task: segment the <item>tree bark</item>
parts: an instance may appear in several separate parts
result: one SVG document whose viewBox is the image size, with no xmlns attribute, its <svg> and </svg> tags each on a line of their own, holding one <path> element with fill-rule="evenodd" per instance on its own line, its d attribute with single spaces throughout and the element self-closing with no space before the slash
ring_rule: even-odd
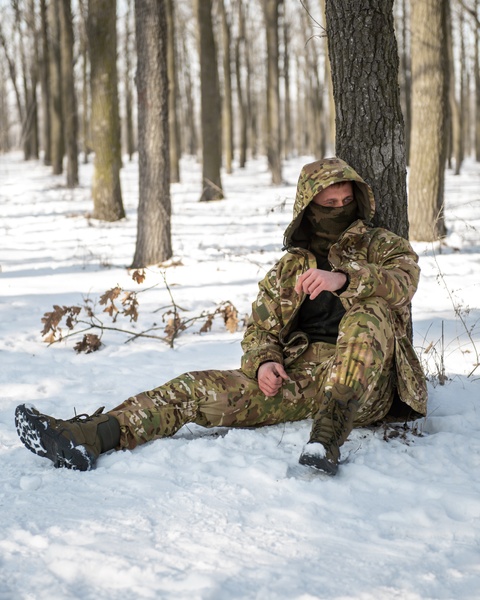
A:
<svg viewBox="0 0 480 600">
<path fill-rule="evenodd" d="M 410 52 L 407 34 L 409 28 L 409 24 L 407 12 L 407 0 L 402 0 L 401 30 L 402 38 L 401 64 L 403 100 L 403 112 L 405 120 L 405 132 L 406 154 L 407 165 L 410 165 L 410 145 L 411 123 L 411 75 Z"/>
<path fill-rule="evenodd" d="M 290 77 L 290 48 L 291 28 L 287 18 L 286 10 L 286 6 L 284 7 L 283 30 L 283 67 L 284 89 L 284 157 L 288 159 L 293 154 L 293 139 L 291 113 L 291 100 Z"/>
<path fill-rule="evenodd" d="M 449 105 L 450 111 L 448 115 L 448 122 L 450 129 L 449 133 L 451 141 L 449 145 L 449 162 L 452 153 L 455 165 L 454 170 L 455 175 L 459 175 L 463 161 L 462 150 L 462 123 L 463 117 L 461 103 L 457 100 L 456 93 L 456 89 L 453 40 L 453 30 L 450 10 L 447 11 L 447 32 L 449 87 Z M 460 83 L 460 96 L 463 91 Z"/>
<path fill-rule="evenodd" d="M 120 127 L 118 103 L 116 56 L 117 47 L 116 36 L 116 0 L 89 0 L 88 9 L 88 35 L 91 72 L 91 125 L 92 147 L 95 154 L 92 193 L 94 204 L 94 218 L 106 221 L 115 221 L 125 217 L 119 176 L 121 164 L 120 141 Z"/>
<path fill-rule="evenodd" d="M 81 126 L 84 158 L 83 159 L 84 164 L 88 164 L 88 156 L 90 152 L 89 108 L 88 97 L 89 86 L 88 75 L 88 46 L 87 31 L 88 11 L 86 5 L 87 0 L 79 0 L 79 9 L 81 22 L 80 27 L 80 52 L 82 59 L 82 109 Z"/>
<path fill-rule="evenodd" d="M 412 42 L 411 46 L 412 60 L 412 116 L 411 161 L 409 182 L 410 220 L 413 239 L 421 241 L 433 241 L 446 234 L 443 213 L 444 175 L 446 155 L 446 130 L 448 103 L 448 44 L 447 21 L 448 0 L 417 0 L 412 3 L 411 20 Z"/>
<path fill-rule="evenodd" d="M 44 150 L 43 160 L 44 164 L 50 166 L 51 164 L 51 110 L 50 87 L 50 81 L 49 38 L 46 0 L 40 0 L 41 36 L 41 40 L 42 56 L 40 64 L 41 94 L 42 102 L 41 100 L 43 123 L 43 152 Z"/>
<path fill-rule="evenodd" d="M 221 166 L 221 104 L 218 79 L 217 58 L 212 22 L 212 0 L 196 0 L 196 10 L 199 34 L 200 77 L 201 83 L 201 118 L 202 140 L 202 192 L 200 200 L 205 201 L 219 200 L 224 198 L 222 187 L 220 170 Z"/>
<path fill-rule="evenodd" d="M 480 69 L 479 46 L 479 29 L 478 25 L 475 29 L 474 42 L 475 46 L 474 53 L 475 77 L 475 154 L 476 160 L 480 162 Z M 475 0 L 474 10 L 476 15 L 478 15 L 478 0 Z"/>
<path fill-rule="evenodd" d="M 178 72 L 176 42 L 175 9 L 173 0 L 166 0 L 166 7 L 167 29 L 167 55 L 169 102 L 168 112 L 169 116 L 169 136 L 170 158 L 170 183 L 180 182 L 180 143 L 177 104 L 178 102 Z"/>
<path fill-rule="evenodd" d="M 50 37 L 49 51 L 50 93 L 50 100 L 51 150 L 50 150 L 53 174 L 61 174 L 63 170 L 64 141 L 63 134 L 62 90 L 61 73 L 60 40 L 60 31 L 59 16 L 60 4 L 59 0 L 51 0 L 48 9 L 49 27 Z"/>
<path fill-rule="evenodd" d="M 237 90 L 238 117 L 239 123 L 239 167 L 244 168 L 246 164 L 247 146 L 247 111 L 245 95 L 245 84 L 242 75 L 242 67 L 243 63 L 242 58 L 245 52 L 245 21 L 242 0 L 238 0 L 238 35 L 236 40 L 235 49 L 236 78 Z"/>
<path fill-rule="evenodd" d="M 130 26 L 131 14 L 131 9 L 132 5 L 131 0 L 127 0 L 127 11 L 125 17 L 125 72 L 124 76 L 125 94 L 125 132 L 126 152 L 131 162 L 135 149 L 133 127 L 132 100 L 131 77 L 131 48 L 130 44 L 131 32 Z"/>
<path fill-rule="evenodd" d="M 137 268 L 165 261 L 172 256 L 170 224 L 171 208 L 169 186 L 170 167 L 169 162 L 168 87 L 167 62 L 167 28 L 165 0 L 135 0 L 136 41 L 138 62 L 136 78 L 138 105 L 139 194 L 139 200 L 136 248 L 132 266 Z"/>
<path fill-rule="evenodd" d="M 223 59 L 223 79 L 224 83 L 223 98 L 223 121 L 224 143 L 225 169 L 228 174 L 232 174 L 233 147 L 234 145 L 233 138 L 233 119 L 232 96 L 231 71 L 231 53 L 230 49 L 231 41 L 231 27 L 225 6 L 224 0 L 219 0 L 219 5 L 221 16 Z"/>
<path fill-rule="evenodd" d="M 78 183 L 78 149 L 77 145 L 78 125 L 77 104 L 75 88 L 74 73 L 73 42 L 74 42 L 73 31 L 71 7 L 70 0 L 63 0 L 60 5 L 61 54 L 62 68 L 62 104 L 64 108 L 64 118 L 65 130 L 64 135 L 67 158 L 67 187 L 75 187 Z"/>
<path fill-rule="evenodd" d="M 400 105 L 398 85 L 398 55 L 393 23 L 393 0 L 326 0 L 326 16 L 329 52 L 332 66 L 333 89 L 336 109 L 336 154 L 356 169 L 359 173 L 372 187 L 376 202 L 375 225 L 385 227 L 406 238 L 408 234 L 404 125 Z"/>
<path fill-rule="evenodd" d="M 3 61 L 0 58 L 0 152 L 6 152 L 10 150 L 10 138 L 9 134 L 10 124 L 10 119 L 9 106 L 7 100 L 7 83 L 6 85 L 7 75 Z"/>
<path fill-rule="evenodd" d="M 279 185 L 283 182 L 282 172 L 281 151 L 281 137 L 279 83 L 279 34 L 278 29 L 279 7 L 283 0 L 263 0 L 263 4 L 266 30 L 267 56 L 267 150 L 268 162 L 272 177 L 272 184 Z"/>
</svg>

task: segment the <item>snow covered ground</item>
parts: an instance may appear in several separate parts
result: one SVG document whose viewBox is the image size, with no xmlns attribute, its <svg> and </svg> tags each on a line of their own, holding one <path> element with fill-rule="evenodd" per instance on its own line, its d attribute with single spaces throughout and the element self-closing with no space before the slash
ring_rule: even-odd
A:
<svg viewBox="0 0 480 600">
<path fill-rule="evenodd" d="M 151 269 L 139 287 L 127 272 L 135 247 L 137 190 L 136 163 L 126 165 L 121 175 L 127 220 L 107 225 L 89 218 L 91 165 L 81 165 L 81 187 L 71 191 L 41 163 L 23 163 L 19 154 L 0 155 L 0 510 L 0 600 L 93 599 L 334 599 L 477 599 L 480 595 L 480 367 L 475 370 L 480 344 L 480 165 L 468 162 L 459 178 L 447 173 L 446 187 L 448 238 L 441 249 L 430 244 L 414 244 L 421 257 L 422 279 L 413 307 L 416 346 L 429 375 L 429 417 L 416 423 L 416 429 L 385 441 L 383 429 L 354 431 L 346 445 L 350 457 L 336 478 L 290 476 L 309 433 L 310 422 L 252 430 L 206 430 L 190 425 L 171 439 L 154 442 L 132 451 L 103 455 L 95 471 L 83 473 L 54 469 L 50 462 L 27 451 L 16 436 L 13 419 L 15 405 L 29 401 L 45 412 L 65 418 L 103 406 L 111 408 L 133 393 L 154 387 L 187 369 L 234 368 L 239 366 L 241 331 L 228 333 L 218 318 L 210 332 L 199 334 L 200 322 L 181 334 L 173 349 L 161 341 L 143 338 L 127 343 L 125 334 L 106 331 L 101 352 L 77 355 L 72 349 L 79 337 L 49 347 L 41 340 L 42 316 L 55 305 L 81 304 L 86 296 L 95 302 L 104 291 L 118 285 L 133 291 L 159 285 L 139 295 L 140 315 L 136 332 L 160 323 L 170 299 L 158 269 Z M 288 184 L 272 189 L 264 160 L 252 161 L 246 170 L 223 178 L 227 201 L 199 204 L 200 168 L 192 159 L 182 162 L 182 183 L 172 185 L 174 253 L 180 264 L 164 270 L 176 303 L 191 317 L 230 299 L 243 318 L 256 294 L 257 282 L 281 254 L 282 232 L 289 221 L 297 176 L 307 158 L 288 161 L 284 174 Z M 117 326 L 133 327 L 120 317 Z M 443 368 L 448 380 L 441 386 Z"/>
</svg>

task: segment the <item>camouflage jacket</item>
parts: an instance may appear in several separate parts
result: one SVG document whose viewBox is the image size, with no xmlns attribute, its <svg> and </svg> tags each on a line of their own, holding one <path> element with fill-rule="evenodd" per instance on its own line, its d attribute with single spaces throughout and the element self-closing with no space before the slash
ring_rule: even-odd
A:
<svg viewBox="0 0 480 600">
<path fill-rule="evenodd" d="M 333 271 L 342 271 L 349 276 L 348 288 L 339 295 L 346 310 L 358 300 L 376 296 L 383 298 L 391 307 L 396 338 L 395 359 L 398 391 L 401 400 L 421 414 L 426 414 L 427 393 L 425 379 L 421 366 L 407 334 L 410 313 L 409 305 L 417 287 L 420 270 L 417 263 L 418 258 L 408 241 L 385 229 L 372 227 L 368 223 L 375 210 L 373 194 L 370 188 L 351 167 L 339 159 L 327 159 L 304 166 L 298 183 L 292 221 L 285 232 L 285 245 L 288 251 L 259 283 L 259 295 L 254 303 L 243 341 L 242 370 L 250 377 L 254 378 L 261 363 L 273 360 L 288 366 L 309 347 L 307 335 L 295 329 L 297 313 L 306 295 L 298 295 L 294 289 L 298 276 L 310 268 L 316 268 L 316 258 L 308 249 L 308 240 L 302 231 L 302 219 L 304 210 L 317 193 L 337 181 L 352 181 L 361 217 L 350 226 L 330 249 L 328 257 Z"/>
</svg>

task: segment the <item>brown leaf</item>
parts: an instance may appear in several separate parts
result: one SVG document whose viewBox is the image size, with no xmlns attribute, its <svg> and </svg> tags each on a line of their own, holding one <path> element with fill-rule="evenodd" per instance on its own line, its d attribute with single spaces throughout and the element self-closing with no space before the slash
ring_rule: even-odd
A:
<svg viewBox="0 0 480 600">
<path fill-rule="evenodd" d="M 121 302 L 124 307 L 126 307 L 123 312 L 123 316 L 130 317 L 130 321 L 137 321 L 138 317 L 138 302 L 137 297 L 135 292 L 126 292 Z"/>
<path fill-rule="evenodd" d="M 112 302 L 112 305 L 115 299 L 117 299 L 120 294 L 122 290 L 119 286 L 118 286 L 106 291 L 100 298 L 99 303 L 100 305 L 104 305 L 108 303 L 108 301 Z"/>
<path fill-rule="evenodd" d="M 143 269 L 136 269 L 132 274 L 132 279 L 137 282 L 135 283 L 142 284 L 146 277 L 145 270 Z"/>
<path fill-rule="evenodd" d="M 205 333 L 210 331 L 212 327 L 214 316 L 213 314 L 208 314 L 205 322 L 202 326 L 199 331 L 201 333 Z"/>
<path fill-rule="evenodd" d="M 74 350 L 78 353 L 84 352 L 85 353 L 91 353 L 99 350 L 102 344 L 100 338 L 95 334 L 84 334 L 83 339 L 74 346 Z"/>
<path fill-rule="evenodd" d="M 99 304 L 102 305 L 107 305 L 103 312 L 108 313 L 114 322 L 119 311 L 115 305 L 114 301 L 120 294 L 122 290 L 119 286 L 118 286 L 107 291 L 100 297 Z M 108 306 L 108 301 L 110 303 Z"/>
<path fill-rule="evenodd" d="M 168 319 L 167 324 L 164 330 L 166 335 L 169 340 L 173 339 L 179 331 L 186 329 L 186 327 L 178 315 L 174 316 L 176 317 Z"/>
<path fill-rule="evenodd" d="M 77 318 L 76 318 L 81 311 L 81 307 L 75 306 L 70 306 L 72 307 L 68 307 L 68 316 L 65 322 L 67 326 L 70 330 L 73 329 L 77 322 Z"/>
<path fill-rule="evenodd" d="M 230 333 L 236 333 L 239 319 L 238 318 L 238 311 L 231 303 L 227 303 L 224 308 L 223 315 L 224 313 L 224 320 L 226 328 Z"/>
<path fill-rule="evenodd" d="M 50 330 L 55 333 L 57 328 L 63 317 L 66 313 L 68 311 L 68 307 L 61 307 L 55 304 L 53 307 L 54 310 L 50 312 L 46 312 L 42 318 L 40 322 L 44 323 L 44 327 L 42 331 L 42 335 L 46 335 Z"/>
</svg>

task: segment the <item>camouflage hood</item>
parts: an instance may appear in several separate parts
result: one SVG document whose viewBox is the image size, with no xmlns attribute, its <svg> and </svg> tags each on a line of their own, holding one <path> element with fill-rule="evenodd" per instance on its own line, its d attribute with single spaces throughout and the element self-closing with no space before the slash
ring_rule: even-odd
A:
<svg viewBox="0 0 480 600">
<path fill-rule="evenodd" d="M 357 174 L 355 170 L 342 160 L 338 158 L 327 158 L 307 164 L 303 167 L 299 177 L 293 211 L 293 219 L 287 228 L 284 235 L 284 245 L 287 249 L 294 246 L 306 247 L 309 237 L 306 231 L 302 231 L 302 221 L 304 212 L 306 208 L 318 193 L 333 184 L 345 181 L 352 181 L 360 219 L 367 222 L 371 221 L 375 211 L 375 205 L 373 193 L 369 185 Z"/>
</svg>

